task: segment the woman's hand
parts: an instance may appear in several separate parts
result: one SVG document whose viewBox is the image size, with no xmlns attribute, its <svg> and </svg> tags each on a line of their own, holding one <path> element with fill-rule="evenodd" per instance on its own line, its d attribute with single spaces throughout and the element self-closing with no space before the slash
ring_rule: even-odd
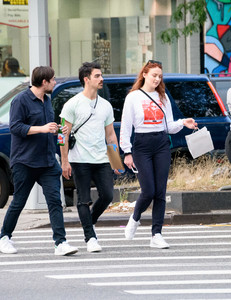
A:
<svg viewBox="0 0 231 300">
<path fill-rule="evenodd" d="M 133 168 L 131 167 L 135 168 L 135 166 L 133 160 L 132 154 L 129 154 L 125 156 L 124 160 L 124 164 L 127 165 L 128 168 L 131 169 Z"/>
<path fill-rule="evenodd" d="M 197 125 L 198 125 L 193 118 L 188 118 L 183 120 L 183 125 L 190 129 L 198 129 Z"/>
</svg>

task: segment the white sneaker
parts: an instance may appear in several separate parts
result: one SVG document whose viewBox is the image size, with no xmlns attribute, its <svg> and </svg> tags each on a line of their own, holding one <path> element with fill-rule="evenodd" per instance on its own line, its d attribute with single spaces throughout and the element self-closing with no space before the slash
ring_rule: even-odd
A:
<svg viewBox="0 0 231 300">
<path fill-rule="evenodd" d="M 137 228 L 140 224 L 140 222 L 133 219 L 133 215 L 131 215 L 129 219 L 128 223 L 125 229 L 125 238 L 129 240 L 132 240 L 134 238 Z"/>
<path fill-rule="evenodd" d="M 92 237 L 87 243 L 87 251 L 90 252 L 99 252 L 103 249 L 102 248 L 99 244 L 96 238 Z"/>
<path fill-rule="evenodd" d="M 13 246 L 13 242 L 11 241 L 7 235 L 3 236 L 0 240 L 0 250 L 2 253 L 9 254 L 13 254 L 17 253 L 17 249 Z"/>
<path fill-rule="evenodd" d="M 156 233 L 154 237 L 153 235 L 150 242 L 150 247 L 160 248 L 161 249 L 165 249 L 169 248 L 169 244 L 165 243 L 167 242 L 165 241 L 160 233 Z"/>
<path fill-rule="evenodd" d="M 55 253 L 53 254 L 57 255 L 62 256 L 74 254 L 79 251 L 77 247 L 73 247 L 69 245 L 67 241 L 65 241 L 61 243 L 57 246 L 55 246 Z"/>
</svg>

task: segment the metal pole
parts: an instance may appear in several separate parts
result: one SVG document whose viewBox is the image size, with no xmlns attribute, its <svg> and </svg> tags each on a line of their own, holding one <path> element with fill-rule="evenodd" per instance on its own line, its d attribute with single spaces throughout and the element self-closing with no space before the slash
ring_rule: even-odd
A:
<svg viewBox="0 0 231 300">
<path fill-rule="evenodd" d="M 29 0 L 29 45 L 30 67 L 30 76 L 33 69 L 38 66 L 50 66 L 49 55 L 49 41 L 48 18 L 48 7 L 47 0 Z"/>
</svg>

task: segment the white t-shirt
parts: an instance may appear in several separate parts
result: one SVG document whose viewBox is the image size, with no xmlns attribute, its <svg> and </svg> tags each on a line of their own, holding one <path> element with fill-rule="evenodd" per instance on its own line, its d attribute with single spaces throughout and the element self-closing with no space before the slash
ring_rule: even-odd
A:
<svg viewBox="0 0 231 300">
<path fill-rule="evenodd" d="M 65 103 L 61 112 L 60 117 L 73 124 L 72 130 L 76 130 L 90 115 L 92 111 L 94 112 L 90 119 L 79 129 L 75 135 L 76 139 L 75 147 L 69 151 L 68 156 L 69 162 L 88 163 L 102 163 L 109 162 L 107 154 L 107 149 L 105 139 L 105 127 L 113 123 L 114 119 L 113 113 L 113 109 L 110 103 L 106 100 L 99 96 L 95 110 L 94 109 L 96 99 L 92 100 L 84 96 L 82 92 L 80 92 Z"/>
<path fill-rule="evenodd" d="M 165 113 L 167 122 L 167 129 L 166 127 L 164 115 L 160 108 L 147 96 L 140 90 L 136 90 L 128 94 L 125 100 L 122 116 L 121 122 L 120 139 L 120 145 L 121 149 L 125 152 L 131 152 L 132 145 L 130 140 L 132 132 L 132 128 L 134 127 L 134 131 L 137 133 L 160 132 L 168 129 L 168 133 L 173 134 L 179 132 L 183 127 L 183 120 L 174 121 L 172 111 L 171 104 L 167 94 L 165 94 L 166 100 L 164 105 L 160 100 L 158 92 L 155 91 L 147 94 L 157 102 L 161 107 Z"/>
</svg>

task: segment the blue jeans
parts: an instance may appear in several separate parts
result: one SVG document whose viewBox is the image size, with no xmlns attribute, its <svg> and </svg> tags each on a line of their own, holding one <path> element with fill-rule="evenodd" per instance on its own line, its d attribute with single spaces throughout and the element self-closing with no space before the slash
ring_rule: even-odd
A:
<svg viewBox="0 0 231 300">
<path fill-rule="evenodd" d="M 57 161 L 52 167 L 32 168 L 22 164 L 18 163 L 13 166 L 13 172 L 14 192 L 13 199 L 8 209 L 4 219 L 3 226 L 1 230 L 1 237 L 7 235 L 10 239 L 15 228 L 20 214 L 26 203 L 27 199 L 34 184 L 36 182 L 42 186 L 44 196 L 45 196 L 48 207 L 50 219 L 51 224 L 53 232 L 53 238 L 56 245 L 66 240 L 65 235 L 66 235 L 64 226 L 63 213 L 60 194 L 60 178 L 62 171 Z"/>
<path fill-rule="evenodd" d="M 100 216 L 112 201 L 113 199 L 113 172 L 111 168 L 109 163 L 96 164 L 84 163 L 71 163 L 73 177 L 77 191 L 77 208 L 79 216 L 84 232 L 86 243 L 91 238 L 96 236 L 94 231 L 93 226 L 97 221 Z M 93 205 L 91 211 L 89 206 L 93 203 L 90 195 L 91 185 L 92 179 L 96 186 L 98 193 L 98 197 L 97 201 Z"/>
<path fill-rule="evenodd" d="M 133 148 L 133 159 L 137 169 L 138 169 L 138 178 L 141 188 L 141 194 L 136 202 L 133 217 L 136 222 L 140 219 L 142 213 L 148 208 L 153 200 L 152 217 L 152 236 L 156 233 L 161 233 L 162 227 L 164 220 L 165 209 L 166 199 L 165 201 L 168 175 L 171 161 L 170 142 L 168 135 L 164 132 L 152 132 L 150 133 L 136 133 L 135 136 Z"/>
</svg>

